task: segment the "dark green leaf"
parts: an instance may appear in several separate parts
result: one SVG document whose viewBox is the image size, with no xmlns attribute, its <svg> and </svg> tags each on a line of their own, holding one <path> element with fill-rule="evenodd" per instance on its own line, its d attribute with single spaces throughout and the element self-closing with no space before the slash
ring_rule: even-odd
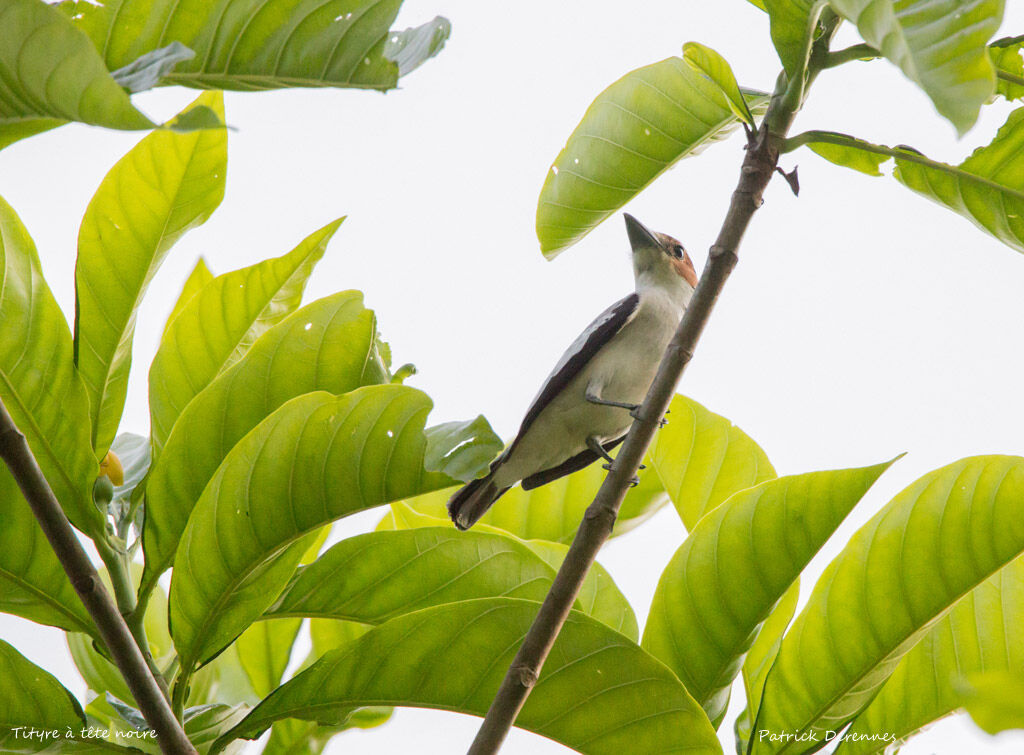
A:
<svg viewBox="0 0 1024 755">
<path fill-rule="evenodd" d="M 355 642 L 329 654 L 273 694 L 225 738 L 252 737 L 278 719 L 293 717 L 330 723 L 344 721 L 354 707 L 368 703 L 433 707 L 483 715 L 538 608 L 534 602 L 505 597 L 449 604 L 400 616 L 373 630 Z M 672 673 L 633 643 L 597 621 L 574 612 L 569 616 L 537 683 L 516 722 L 521 727 L 544 735 L 587 755 L 687 752 L 716 754 L 722 751 L 704 714 Z"/>
<path fill-rule="evenodd" d="M 704 147 L 727 136 L 739 123 L 721 89 L 676 56 L 628 73 L 598 95 L 556 159 L 542 187 L 537 210 L 536 227 L 542 250 L 549 259 L 578 241 L 680 159 L 697 153 Z M 748 101 L 756 113 L 763 113 L 768 98 L 758 93 L 747 93 Z"/>
<path fill-rule="evenodd" d="M 117 129 L 138 130 L 153 128 L 155 124 L 133 107 L 127 95 L 111 76 L 89 39 L 51 6 L 38 0 L 5 0 L 0 9 L 0 98 L 0 149 L 26 136 L 56 127 L 70 120 Z"/>
<path fill-rule="evenodd" d="M 807 64 L 812 40 L 822 8 L 825 4 L 824 0 L 764 0 L 764 7 L 769 15 L 772 40 L 787 73 L 791 76 L 796 75 L 804 70 Z"/>
<path fill-rule="evenodd" d="M 961 135 L 974 125 L 981 107 L 993 95 L 995 83 L 994 69 L 985 45 L 1001 24 L 1004 0 L 977 0 L 967 3 L 951 0 L 829 0 L 830 7 L 854 23 L 864 40 L 897 66 L 929 96 L 939 112 L 953 124 Z"/>
<path fill-rule="evenodd" d="M 698 403 L 682 395 L 677 395 L 672 399 L 667 425 L 657 433 L 648 454 L 651 464 L 688 530 L 692 530 L 700 519 L 736 492 L 774 478 L 776 473 L 763 450 L 744 432 L 725 418 L 711 412 Z"/>
<path fill-rule="evenodd" d="M 838 730 L 868 705 L 902 658 L 966 594 L 1024 553 L 1024 458 L 984 456 L 965 459 L 929 473 L 901 492 L 861 529 L 822 575 L 805 607 L 785 637 L 767 679 L 757 724 L 758 729 L 793 733 L 795 741 L 771 743 L 754 738 L 753 753 L 805 752 L 815 745 L 805 739 L 812 734 L 822 740 L 827 730 Z"/>
<path fill-rule="evenodd" d="M 642 644 L 647 651 L 668 664 L 716 724 L 724 715 L 731 685 L 759 627 L 819 549 L 890 463 L 863 468 L 810 473 L 780 478 L 740 492 L 702 518 L 665 568 L 655 593 Z"/>
<path fill-rule="evenodd" d="M 85 716 L 80 706 L 68 690 L 53 676 L 24 658 L 14 647 L 0 639 L 0 698 L 0 748 L 22 751 L 40 750 L 56 741 L 52 737 L 44 741 L 27 738 L 25 729 L 32 728 L 48 732 L 56 731 L 61 738 L 69 728 L 76 733 L 85 723 Z M 23 731 L 16 731 L 14 727 L 24 727 Z"/>
<path fill-rule="evenodd" d="M 304 307 L 263 334 L 241 360 L 220 375 L 190 403 L 180 417 L 147 482 L 147 517 L 144 532 L 146 563 L 143 590 L 148 591 L 162 572 L 171 565 L 179 540 L 196 501 L 223 459 L 242 437 L 287 400 L 311 391 L 322 390 L 341 395 L 362 385 L 385 382 L 388 376 L 375 349 L 376 323 L 373 312 L 364 308 L 360 292 L 348 291 L 334 294 Z M 237 285 L 213 283 L 194 299 L 197 324 L 224 292 L 238 291 Z M 176 322 L 192 317 L 187 310 Z"/>
<path fill-rule="evenodd" d="M 334 221 L 305 238 L 295 249 L 285 255 L 219 276 L 188 301 L 168 325 L 150 369 L 149 381 L 152 440 L 157 453 L 162 449 L 176 421 L 189 402 L 216 377 L 242 357 L 258 337 L 297 309 L 309 276 L 343 218 Z"/>
<path fill-rule="evenodd" d="M 76 362 L 88 390 L 91 405 L 93 445 L 98 457 L 104 456 L 119 426 L 126 394 L 137 309 L 153 276 L 172 246 L 185 232 L 204 223 L 223 199 L 227 161 L 227 141 L 224 129 L 183 134 L 165 130 L 155 131 L 141 141 L 109 171 L 88 206 L 79 233 L 76 272 Z M 201 95 L 192 105 L 211 107 L 223 114 L 222 94 L 209 93 Z"/>
<path fill-rule="evenodd" d="M 289 401 L 251 431 L 231 450 L 202 494 L 190 518 L 175 559 L 171 593 L 171 628 L 185 671 L 210 659 L 274 602 L 286 584 L 307 546 L 303 536 L 338 518 L 375 506 L 452 484 L 450 477 L 423 469 L 426 442 L 423 426 L 432 404 L 423 393 L 403 386 L 384 385 L 361 388 L 338 397 L 318 391 Z"/>
<path fill-rule="evenodd" d="M 352 87 L 386 90 L 396 86 L 399 76 L 442 48 L 448 22 L 436 19 L 417 30 L 388 31 L 401 6 L 401 0 L 355 0 L 327 5 L 306 3 L 301 0 L 269 0 L 256 8 L 250 0 L 183 0 L 170 6 L 153 0 L 110 0 L 101 6 L 84 0 L 62 2 L 61 7 L 92 40 L 111 71 L 122 67 L 149 52 L 175 41 L 197 52 L 195 57 L 180 64 L 160 82 L 194 87 L 250 91 L 287 87 Z"/>
<path fill-rule="evenodd" d="M 99 468 L 89 440 L 89 400 L 80 376 L 74 365 L 72 340 L 64 317 L 43 277 L 34 243 L 12 208 L 0 197 L 0 396 L 18 428 L 24 435 L 50 486 L 72 523 L 86 533 L 95 534 L 103 531 L 102 516 L 92 501 L 92 487 Z"/>
</svg>

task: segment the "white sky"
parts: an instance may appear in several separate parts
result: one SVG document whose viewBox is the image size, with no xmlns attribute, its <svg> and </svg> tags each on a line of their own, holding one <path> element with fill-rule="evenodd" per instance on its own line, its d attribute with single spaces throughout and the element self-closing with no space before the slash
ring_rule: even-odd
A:
<svg viewBox="0 0 1024 755">
<path fill-rule="evenodd" d="M 330 90 L 227 95 L 227 120 L 232 126 L 226 199 L 211 221 L 180 240 L 155 280 L 139 317 L 134 372 L 123 430 L 146 431 L 145 375 L 165 316 L 199 253 L 217 274 L 281 253 L 335 216 L 349 215 L 309 284 L 307 300 L 349 287 L 363 290 L 399 363 L 413 361 L 421 372 L 410 384 L 426 390 L 437 402 L 431 423 L 485 413 L 500 434 L 510 437 L 537 388 L 563 349 L 595 314 L 632 287 L 626 236 L 619 218 L 608 222 L 551 264 L 542 259 L 534 233 L 534 211 L 545 173 L 594 96 L 626 71 L 678 53 L 684 41 L 699 40 L 726 56 L 742 85 L 770 90 L 780 65 L 769 43 L 766 16 L 744 1 L 636 3 L 524 0 L 513 5 L 452 0 L 406 0 L 400 26 L 418 24 L 440 13 L 454 22 L 447 49 L 389 94 Z M 781 180 L 773 182 L 740 250 L 740 259 L 680 390 L 741 425 L 766 451 L 780 474 L 868 464 L 908 452 L 881 480 L 810 568 L 815 576 L 856 528 L 906 484 L 932 468 L 978 453 L 1024 454 L 1021 335 L 1024 318 L 1024 257 L 893 182 L 842 170 L 805 151 L 782 157 L 783 167 L 799 165 L 802 195 L 795 199 Z M 20 214 L 39 246 L 45 273 L 68 317 L 73 313 L 73 263 L 79 219 L 105 172 L 140 136 L 71 125 L 0 151 L 0 192 Z M 887 144 L 909 143 L 935 158 L 955 162 L 990 139 L 1010 109 L 1003 101 L 986 109 L 978 127 L 961 142 L 921 93 L 886 62 L 852 64 L 822 74 L 794 130 L 835 129 Z M 742 157 L 740 138 L 679 164 L 627 207 L 646 224 L 681 238 L 700 268 L 725 212 Z M 342 735 L 329 753 L 460 753 L 474 735 L 477 719 L 433 711 L 402 710 L 384 728 Z M 601 557 L 644 621 L 658 575 L 684 534 L 670 507 L 645 526 L 608 546 Z M 1024 734 L 989 739 L 964 718 L 945 721 L 905 747 L 904 753 L 1021 752 Z M 83 697 L 59 632 L 2 616 L 0 634 Z M 170 88 L 136 98 L 153 117 L 169 117 L 197 93 Z M 536 755 L 568 751 L 539 737 L 516 730 L 503 752 Z M 1024 32 L 1024 8 L 1015 3 L 999 36 Z M 380 516 L 372 512 L 344 522 L 344 534 L 371 528 Z M 719 733 L 730 752 L 735 706 Z"/>
</svg>

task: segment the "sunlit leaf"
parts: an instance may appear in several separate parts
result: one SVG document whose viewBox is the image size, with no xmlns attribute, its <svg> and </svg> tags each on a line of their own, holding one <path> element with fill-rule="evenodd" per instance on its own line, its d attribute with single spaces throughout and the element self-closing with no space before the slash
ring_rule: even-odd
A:
<svg viewBox="0 0 1024 755">
<path fill-rule="evenodd" d="M 127 95 L 111 76 L 89 39 L 53 7 L 38 0 L 6 0 L 0 7 L 0 91 L 0 149 L 26 136 L 56 127 L 70 120 L 117 129 L 138 130 L 153 128 L 155 124 L 133 107 Z"/>
<path fill-rule="evenodd" d="M 177 551 L 171 587 L 171 629 L 185 672 L 210 659 L 274 602 L 286 584 L 307 546 L 304 535 L 348 514 L 422 492 L 451 485 L 451 478 L 424 470 L 423 461 L 427 443 L 423 428 L 432 404 L 423 393 L 403 386 L 384 385 L 361 388 L 338 397 L 318 391 L 289 401 L 251 431 L 230 451 L 196 505 Z M 451 439 L 455 442 L 477 442 L 475 438 Z"/>
<path fill-rule="evenodd" d="M 969 3 L 951 0 L 830 0 L 829 4 L 835 11 L 855 24 L 864 40 L 897 66 L 929 96 L 940 114 L 946 117 L 962 135 L 975 123 L 981 107 L 993 94 L 995 83 L 994 69 L 986 45 L 1002 22 L 1004 0 L 975 0 Z"/>
<path fill-rule="evenodd" d="M 89 440 L 89 400 L 80 376 L 74 365 L 72 339 L 63 315 L 43 277 L 33 241 L 12 208 L 0 197 L 0 396 L 18 428 L 24 435 L 51 488 L 73 524 L 87 533 L 103 532 L 103 517 L 92 501 L 92 487 L 99 468 Z"/>
<path fill-rule="evenodd" d="M 821 10 L 825 4 L 824 0 L 764 0 L 764 7 L 769 14 L 771 38 L 786 71 L 791 77 L 804 69 L 807 63 L 811 44 Z"/>
<path fill-rule="evenodd" d="M 999 39 L 989 46 L 989 54 L 996 71 L 996 93 L 1010 100 L 1014 100 L 1024 98 L 1024 61 L 1021 56 L 1024 45 L 1024 37 Z"/>
<path fill-rule="evenodd" d="M 1024 560 L 1019 558 L 969 593 L 904 656 L 872 702 L 852 723 L 846 733 L 854 735 L 844 740 L 838 751 L 844 754 L 881 752 L 894 741 L 903 741 L 926 725 L 954 711 L 964 703 L 957 688 L 961 677 L 978 673 L 1024 670 Z M 870 734 L 882 732 L 892 735 L 888 742 L 869 739 Z"/>
<path fill-rule="evenodd" d="M 436 19 L 414 30 L 390 31 L 402 0 L 335 0 L 327 4 L 311 4 L 296 0 L 272 0 L 256 5 L 250 0 L 222 0 L 214 4 L 203 0 L 186 0 L 169 5 L 152 0 L 110 0 L 98 6 L 86 0 L 62 2 L 61 8 L 100 50 L 110 71 L 119 69 L 151 51 L 176 41 L 195 51 L 195 57 L 181 63 L 162 77 L 161 83 L 214 89 L 259 90 L 287 87 L 351 87 L 387 90 L 397 86 L 398 78 L 441 49 L 451 29 L 445 19 Z"/>
<path fill-rule="evenodd" d="M 752 128 L 755 124 L 753 116 L 741 92 L 731 68 L 726 60 L 714 50 L 697 42 L 687 42 L 683 48 L 683 60 L 689 65 L 719 87 L 726 98 L 727 103 L 735 116 L 747 122 Z"/>
<path fill-rule="evenodd" d="M 151 430 L 154 447 L 159 452 L 163 447 L 176 421 L 189 402 L 218 375 L 240 359 L 260 335 L 292 313 L 298 307 L 309 276 L 343 218 L 334 221 L 305 238 L 295 249 L 285 255 L 219 276 L 205 286 L 185 304 L 168 325 L 150 369 L 149 377 Z"/>
<path fill-rule="evenodd" d="M 109 171 L 88 206 L 79 231 L 75 284 L 77 298 L 75 340 L 77 365 L 87 387 L 91 405 L 93 445 L 99 458 L 103 456 L 117 431 L 125 401 L 137 310 L 150 282 L 172 246 L 185 232 L 204 223 L 223 199 L 227 162 L 227 140 L 224 128 L 183 134 L 170 131 L 157 131 L 144 138 Z M 211 107 L 223 114 L 221 93 L 204 93 L 192 105 Z"/>
<path fill-rule="evenodd" d="M 0 747 L 7 751 L 40 750 L 53 743 L 53 738 L 43 741 L 26 737 L 24 732 L 29 728 L 47 732 L 57 731 L 61 737 L 68 728 L 77 733 L 85 723 L 85 716 L 80 706 L 68 690 L 51 674 L 30 662 L 8 643 L 0 640 L 0 679 L 4 680 L 0 687 Z M 23 727 L 22 732 L 14 731 L 15 727 Z"/>
<path fill-rule="evenodd" d="M 273 694 L 225 738 L 254 736 L 278 719 L 296 717 L 332 724 L 344 721 L 354 707 L 369 702 L 439 708 L 483 715 L 537 610 L 536 602 L 507 598 L 495 598 L 449 604 L 400 616 L 373 630 L 355 642 L 329 654 Z M 515 723 L 522 728 L 542 734 L 587 755 L 665 753 L 669 752 L 718 753 L 722 751 L 704 714 L 672 673 L 633 643 L 598 621 L 574 612 L 569 616 L 537 683 Z"/>
<path fill-rule="evenodd" d="M 60 563 L 45 537 L 28 504 L 7 468 L 0 463 L 0 611 L 73 632 L 87 632 L 96 638 L 97 632 L 88 613 L 75 592 Z"/>
<path fill-rule="evenodd" d="M 680 159 L 697 153 L 708 144 L 725 138 L 739 123 L 721 89 L 676 56 L 629 72 L 597 96 L 555 160 L 541 191 L 536 218 L 537 235 L 545 255 L 551 258 L 578 241 Z M 755 113 L 763 113 L 768 97 L 758 93 L 747 93 L 748 102 Z"/>
<path fill-rule="evenodd" d="M 725 418 L 710 411 L 688 397 L 676 394 L 670 405 L 668 424 L 656 434 L 648 455 L 651 465 L 674 504 L 687 530 L 692 530 L 700 519 L 736 492 L 774 478 L 776 474 L 764 451 L 744 432 Z"/>
<path fill-rule="evenodd" d="M 285 618 L 257 622 L 246 629 L 236 640 L 239 659 L 257 696 L 261 698 L 265 697 L 280 684 L 289 661 L 292 648 L 299 631 L 302 622 L 301 618 Z"/>
<path fill-rule="evenodd" d="M 869 467 L 783 477 L 740 492 L 701 519 L 666 567 L 658 584 L 644 632 L 642 647 L 670 666 L 715 723 L 724 715 L 732 682 L 759 627 L 819 549 L 889 464 L 885 463 Z"/>
<path fill-rule="evenodd" d="M 753 753 L 804 752 L 814 747 L 810 734 L 822 739 L 828 730 L 838 731 L 869 704 L 903 657 L 966 594 L 1024 553 L 1024 458 L 985 455 L 965 459 L 929 473 L 902 491 L 860 530 L 822 575 L 804 608 L 785 637 L 766 681 L 757 728 L 794 734 L 792 741 L 774 743 L 754 738 Z"/>
<path fill-rule="evenodd" d="M 173 308 L 165 323 L 164 330 L 164 335 L 171 323 L 189 301 L 208 283 L 214 279 L 202 256 L 197 261 L 185 283 Z"/>
<path fill-rule="evenodd" d="M 961 696 L 961 703 L 969 712 L 977 725 L 991 734 L 1011 729 L 1024 729 L 1024 674 L 1019 667 L 1016 671 L 999 671 L 972 675 L 964 682 L 959 685 Z"/>
<path fill-rule="evenodd" d="M 158 576 L 172 564 L 178 543 L 196 501 L 226 455 L 247 432 L 289 399 L 318 389 L 341 395 L 362 385 L 386 382 L 387 376 L 375 347 L 376 321 L 373 312 L 363 307 L 361 293 L 347 290 L 305 306 L 263 334 L 241 360 L 222 373 L 189 404 L 177 423 L 147 482 L 147 509 L 144 539 L 146 566 L 142 592 L 150 590 Z M 238 290 L 231 286 L 219 287 L 214 283 L 197 296 L 215 298 L 221 291 Z"/>
</svg>

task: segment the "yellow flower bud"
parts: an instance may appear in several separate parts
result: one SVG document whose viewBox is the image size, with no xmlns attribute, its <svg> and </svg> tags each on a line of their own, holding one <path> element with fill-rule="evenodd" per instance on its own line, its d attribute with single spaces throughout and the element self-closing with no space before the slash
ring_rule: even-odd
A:
<svg viewBox="0 0 1024 755">
<path fill-rule="evenodd" d="M 109 451 L 99 465 L 100 476 L 105 475 L 111 481 L 114 486 L 119 486 L 124 484 L 124 477 L 123 468 L 119 458 L 113 451 Z"/>
</svg>

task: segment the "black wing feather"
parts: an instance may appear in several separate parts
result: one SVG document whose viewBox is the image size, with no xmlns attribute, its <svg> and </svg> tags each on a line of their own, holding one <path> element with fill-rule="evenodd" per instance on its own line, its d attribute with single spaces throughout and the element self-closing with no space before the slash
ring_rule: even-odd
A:
<svg viewBox="0 0 1024 755">
<path fill-rule="evenodd" d="M 556 467 L 536 473 L 522 480 L 521 487 L 525 490 L 531 490 L 584 468 L 600 458 L 597 454 L 588 449 L 586 449 Z M 624 435 L 603 445 L 605 451 L 610 451 L 619 445 L 627 436 Z"/>
<path fill-rule="evenodd" d="M 567 350 L 549 377 L 528 410 L 516 437 L 503 456 L 508 456 L 541 412 L 572 380 L 605 344 L 620 331 L 636 312 L 639 302 L 639 296 L 635 292 L 615 303 L 599 315 Z M 589 460 L 578 468 L 590 463 Z"/>
</svg>

